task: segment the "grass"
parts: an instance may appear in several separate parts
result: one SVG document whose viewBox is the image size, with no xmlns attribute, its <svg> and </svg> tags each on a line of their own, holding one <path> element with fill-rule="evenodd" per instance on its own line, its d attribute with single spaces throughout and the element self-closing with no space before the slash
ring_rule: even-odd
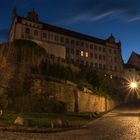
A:
<svg viewBox="0 0 140 140">
<path fill-rule="evenodd" d="M 65 120 L 67 121 L 69 125 L 67 126 L 62 126 L 64 125 L 59 126 L 55 126 L 53 127 L 60 128 L 78 128 L 88 123 L 88 122 L 101 116 L 104 113 L 92 113 L 92 119 L 91 117 L 91 113 L 69 113 L 59 114 L 37 113 L 24 113 L 24 118 L 28 120 L 28 125 L 23 127 L 38 128 L 51 128 L 51 121 L 54 121 L 58 119 Z M 7 127 L 16 126 L 13 123 L 16 118 L 18 115 L 18 113 L 12 112 L 7 112 L 3 114 L 4 115 L 0 117 L 0 127 Z"/>
</svg>

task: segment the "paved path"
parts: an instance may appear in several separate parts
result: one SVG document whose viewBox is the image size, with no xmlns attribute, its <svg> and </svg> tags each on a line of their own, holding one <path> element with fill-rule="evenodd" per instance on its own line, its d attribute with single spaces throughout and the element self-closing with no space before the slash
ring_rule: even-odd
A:
<svg viewBox="0 0 140 140">
<path fill-rule="evenodd" d="M 101 118 L 91 122 L 83 129 L 78 130 L 74 130 L 65 132 L 49 134 L 43 134 L 23 133 L 18 133 L 4 132 L 0 132 L 0 140 L 46 140 L 140 140 L 140 107 L 134 107 L 128 106 L 130 107 L 123 107 L 113 110 L 112 112 L 108 113 Z"/>
</svg>

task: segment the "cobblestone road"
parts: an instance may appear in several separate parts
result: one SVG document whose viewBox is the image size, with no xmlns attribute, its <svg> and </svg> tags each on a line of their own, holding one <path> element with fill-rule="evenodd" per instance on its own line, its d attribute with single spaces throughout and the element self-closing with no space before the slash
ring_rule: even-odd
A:
<svg viewBox="0 0 140 140">
<path fill-rule="evenodd" d="M 105 115 L 101 118 L 91 122 L 84 128 L 83 129 L 70 131 L 58 133 L 48 134 L 43 134 L 23 133 L 18 133 L 4 132 L 0 132 L 0 140 L 140 140 L 140 108 L 128 107 L 123 107 L 116 109 L 109 113 Z"/>
</svg>

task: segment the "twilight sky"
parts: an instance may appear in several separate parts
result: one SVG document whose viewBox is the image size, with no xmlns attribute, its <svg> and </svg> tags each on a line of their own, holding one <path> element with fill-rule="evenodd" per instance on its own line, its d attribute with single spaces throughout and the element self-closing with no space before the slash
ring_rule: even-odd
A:
<svg viewBox="0 0 140 140">
<path fill-rule="evenodd" d="M 125 63 L 127 61 L 132 51 L 134 51 L 140 54 L 140 0 L 0 0 L 0 42 L 4 42 L 7 40 L 8 32 L 11 23 L 12 17 L 12 10 L 15 5 L 17 8 L 18 14 L 22 16 L 26 16 L 27 12 L 35 8 L 39 15 L 39 19 L 44 22 L 52 24 L 79 32 L 89 35 L 97 37 L 102 39 L 106 39 L 111 33 L 115 36 L 117 41 L 121 40 L 122 46 L 122 55 Z"/>
</svg>

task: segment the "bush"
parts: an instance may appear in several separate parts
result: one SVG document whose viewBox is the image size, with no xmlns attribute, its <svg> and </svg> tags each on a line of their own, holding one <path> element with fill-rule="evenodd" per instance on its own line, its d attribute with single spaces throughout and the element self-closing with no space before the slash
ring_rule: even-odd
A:
<svg viewBox="0 0 140 140">
<path fill-rule="evenodd" d="M 52 100 L 50 100 L 47 105 L 47 112 L 50 113 L 63 113 L 67 111 L 67 108 L 65 103 L 60 101 Z"/>
</svg>

